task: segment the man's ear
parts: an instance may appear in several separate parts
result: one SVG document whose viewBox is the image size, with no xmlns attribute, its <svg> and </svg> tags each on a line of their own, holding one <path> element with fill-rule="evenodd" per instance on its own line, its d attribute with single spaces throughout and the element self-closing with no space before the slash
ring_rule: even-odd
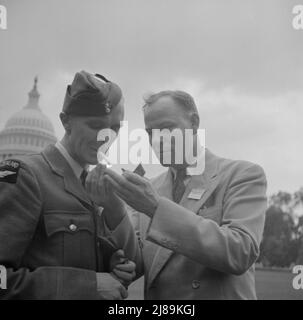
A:
<svg viewBox="0 0 303 320">
<path fill-rule="evenodd" d="M 60 115 L 60 119 L 65 130 L 68 135 L 71 133 L 71 127 L 70 120 L 70 116 L 63 112 L 61 112 Z"/>
<path fill-rule="evenodd" d="M 195 112 L 191 114 L 191 121 L 192 127 L 194 131 L 194 133 L 196 133 L 198 129 L 200 124 L 200 120 L 199 115 Z"/>
</svg>

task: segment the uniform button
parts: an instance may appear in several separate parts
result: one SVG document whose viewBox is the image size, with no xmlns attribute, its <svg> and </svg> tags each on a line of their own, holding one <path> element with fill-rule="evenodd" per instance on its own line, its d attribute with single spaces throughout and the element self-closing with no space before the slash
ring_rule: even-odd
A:
<svg viewBox="0 0 303 320">
<path fill-rule="evenodd" d="M 196 280 L 193 280 L 192 283 L 192 287 L 193 289 L 197 289 L 200 288 L 200 281 Z"/>
<path fill-rule="evenodd" d="M 71 224 L 69 227 L 70 230 L 74 232 L 77 230 L 77 226 L 75 224 Z"/>
</svg>

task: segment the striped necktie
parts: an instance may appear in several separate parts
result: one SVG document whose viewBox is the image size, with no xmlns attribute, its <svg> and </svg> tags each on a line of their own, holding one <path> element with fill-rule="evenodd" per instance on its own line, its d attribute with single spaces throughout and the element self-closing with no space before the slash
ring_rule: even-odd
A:
<svg viewBox="0 0 303 320">
<path fill-rule="evenodd" d="M 186 168 L 181 168 L 183 169 L 177 170 L 177 172 L 176 177 L 173 186 L 173 198 L 174 202 L 179 203 L 182 198 L 186 188 L 184 181 L 186 176 Z"/>
</svg>

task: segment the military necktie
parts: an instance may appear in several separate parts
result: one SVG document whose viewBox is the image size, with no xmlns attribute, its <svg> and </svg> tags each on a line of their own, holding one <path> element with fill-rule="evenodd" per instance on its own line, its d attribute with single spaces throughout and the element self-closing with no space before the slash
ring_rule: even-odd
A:
<svg viewBox="0 0 303 320">
<path fill-rule="evenodd" d="M 84 186 L 82 187 L 85 187 L 85 183 L 88 173 L 86 170 L 83 170 L 80 176 L 80 180 L 82 185 Z"/>
<path fill-rule="evenodd" d="M 186 176 L 186 168 L 182 168 L 184 169 L 177 170 L 177 172 L 175 180 L 173 186 L 173 198 L 174 202 L 179 203 L 180 201 L 181 200 L 186 188 L 184 181 Z"/>
</svg>

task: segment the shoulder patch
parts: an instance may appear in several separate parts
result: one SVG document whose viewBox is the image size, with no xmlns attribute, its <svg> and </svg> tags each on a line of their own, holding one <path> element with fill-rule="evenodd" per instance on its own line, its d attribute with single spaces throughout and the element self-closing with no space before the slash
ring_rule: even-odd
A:
<svg viewBox="0 0 303 320">
<path fill-rule="evenodd" d="M 15 184 L 17 181 L 20 166 L 20 162 L 13 160 L 6 160 L 0 163 L 0 182 L 13 183 Z"/>
</svg>

